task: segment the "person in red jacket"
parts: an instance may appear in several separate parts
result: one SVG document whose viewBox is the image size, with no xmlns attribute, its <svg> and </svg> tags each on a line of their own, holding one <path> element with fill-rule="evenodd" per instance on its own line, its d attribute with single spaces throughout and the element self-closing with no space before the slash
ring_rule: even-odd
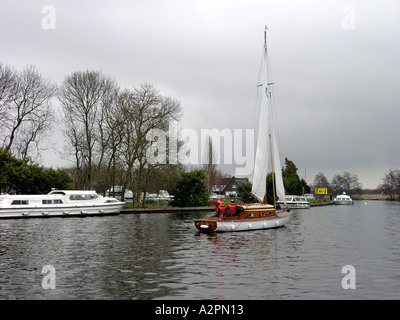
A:
<svg viewBox="0 0 400 320">
<path fill-rule="evenodd" d="M 229 209 L 229 214 L 234 215 L 237 213 L 237 206 L 234 199 L 232 199 L 228 207 Z"/>
<path fill-rule="evenodd" d="M 222 200 L 222 198 L 218 208 L 218 213 L 221 217 L 222 216 L 226 213 L 227 207 Z"/>
<path fill-rule="evenodd" d="M 219 206 L 222 201 L 222 199 L 217 201 L 212 201 L 210 200 L 209 202 L 215 205 L 215 210 L 216 214 L 213 216 L 218 216 L 219 214 Z"/>
</svg>

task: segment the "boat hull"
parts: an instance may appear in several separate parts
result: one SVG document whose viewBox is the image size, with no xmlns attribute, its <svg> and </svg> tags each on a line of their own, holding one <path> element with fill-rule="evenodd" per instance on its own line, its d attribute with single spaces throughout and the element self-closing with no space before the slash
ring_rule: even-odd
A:
<svg viewBox="0 0 400 320">
<path fill-rule="evenodd" d="M 237 220 L 219 218 L 215 217 L 210 217 L 202 219 L 198 219 L 194 221 L 196 227 L 199 231 L 203 233 L 218 232 L 231 232 L 248 231 L 268 229 L 274 228 L 278 228 L 283 226 L 290 220 L 291 212 L 283 211 L 285 212 L 277 213 L 275 217 L 267 218 L 245 219 L 235 219 Z"/>
<path fill-rule="evenodd" d="M 310 203 L 294 203 L 286 202 L 286 206 L 287 208 L 292 209 L 306 209 L 310 208 Z M 277 202 L 283 207 L 285 204 L 283 203 L 281 203 Z"/>
<path fill-rule="evenodd" d="M 332 204 L 337 205 L 352 205 L 355 203 L 351 200 L 336 200 L 332 202 L 334 203 Z"/>
<path fill-rule="evenodd" d="M 80 217 L 88 216 L 111 215 L 115 215 L 119 214 L 125 203 L 121 202 L 113 204 L 100 204 L 84 206 L 68 206 L 46 207 L 36 207 L 14 208 L 0 208 L 0 218 L 30 218 L 37 217 L 35 218 L 44 217 L 63 217 L 82 216 Z"/>
</svg>

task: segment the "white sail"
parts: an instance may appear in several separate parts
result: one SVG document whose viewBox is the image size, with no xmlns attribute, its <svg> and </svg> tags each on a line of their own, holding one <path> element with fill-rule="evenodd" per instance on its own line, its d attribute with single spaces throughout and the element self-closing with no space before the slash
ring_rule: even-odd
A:
<svg viewBox="0 0 400 320">
<path fill-rule="evenodd" d="M 282 174 L 282 170 L 279 153 L 277 139 L 277 135 L 276 120 L 273 108 L 271 106 L 270 110 L 271 120 L 271 136 L 272 152 L 274 165 L 275 185 L 276 191 L 276 195 L 278 199 L 282 201 L 286 204 L 285 196 L 285 192 Z"/>
<path fill-rule="evenodd" d="M 275 186 L 277 193 L 278 199 L 285 201 L 285 193 L 282 175 L 282 170 L 278 148 L 276 122 L 272 101 L 271 86 L 274 84 L 269 82 L 268 62 L 266 41 L 265 40 L 262 67 L 261 71 L 259 88 L 262 90 L 260 104 L 258 130 L 258 136 L 256 154 L 252 182 L 252 193 L 259 201 L 263 201 L 264 197 L 266 194 L 266 178 L 268 171 L 268 163 L 270 162 L 269 149 L 269 135 L 271 135 L 271 147 L 272 151 L 275 181 Z"/>
<path fill-rule="evenodd" d="M 262 91 L 261 94 L 259 114 L 258 129 L 257 144 L 255 160 L 252 183 L 252 193 L 258 200 L 262 202 L 266 193 L 266 178 L 268 171 L 268 163 L 267 159 L 269 158 L 268 138 L 269 130 L 268 126 L 269 122 L 268 94 L 268 79 L 266 70 L 267 68 L 267 49 L 265 44 L 262 64 L 261 69 L 262 71 L 259 79 L 260 83 L 259 87 Z"/>
</svg>

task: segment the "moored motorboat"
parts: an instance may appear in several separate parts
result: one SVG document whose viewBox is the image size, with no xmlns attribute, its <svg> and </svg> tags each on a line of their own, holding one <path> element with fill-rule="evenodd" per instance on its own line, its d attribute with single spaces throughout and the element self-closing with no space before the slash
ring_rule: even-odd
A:
<svg viewBox="0 0 400 320">
<path fill-rule="evenodd" d="M 45 195 L 0 195 L 0 218 L 16 218 L 39 217 L 70 216 L 80 216 L 103 215 L 118 214 L 124 206 L 126 202 L 121 202 L 114 198 L 100 196 L 95 191 L 77 190 L 55 190 Z"/>
<path fill-rule="evenodd" d="M 310 207 L 310 203 L 307 201 L 305 197 L 301 196 L 291 195 L 286 195 L 285 200 L 286 201 L 279 201 L 278 199 L 277 204 L 280 205 L 284 205 L 286 202 L 286 206 L 291 209 L 305 209 Z"/>
</svg>

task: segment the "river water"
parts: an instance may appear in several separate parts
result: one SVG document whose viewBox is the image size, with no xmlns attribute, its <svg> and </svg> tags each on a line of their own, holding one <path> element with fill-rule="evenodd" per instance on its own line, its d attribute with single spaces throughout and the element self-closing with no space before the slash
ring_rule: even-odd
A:
<svg viewBox="0 0 400 320">
<path fill-rule="evenodd" d="M 193 219 L 205 216 L 205 213 L 121 214 L 117 216 L 74 218 L 59 218 L 0 220 L 0 299 L 400 299 L 400 202 L 356 201 L 353 206 L 329 206 L 295 210 L 289 223 L 284 228 L 236 233 L 210 234 L 199 234 L 193 225 Z M 342 282 L 354 285 L 348 289 L 344 289 Z M 351 266 L 351 273 L 341 269 L 345 266 Z"/>
</svg>

